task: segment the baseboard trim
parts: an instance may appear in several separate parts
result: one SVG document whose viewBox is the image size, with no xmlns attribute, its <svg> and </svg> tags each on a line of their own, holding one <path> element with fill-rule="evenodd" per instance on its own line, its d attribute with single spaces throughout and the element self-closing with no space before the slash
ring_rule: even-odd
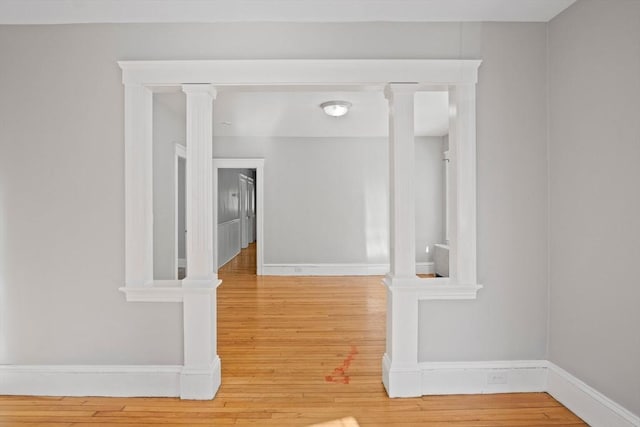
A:
<svg viewBox="0 0 640 427">
<path fill-rule="evenodd" d="M 322 263 L 318 264 L 263 264 L 263 275 L 274 276 L 366 276 L 370 275 L 379 276 L 386 275 L 389 271 L 389 264 L 344 263 Z M 434 266 L 433 262 L 416 263 L 416 270 L 417 274 L 433 274 L 434 270 Z"/>
<path fill-rule="evenodd" d="M 640 427 L 640 417 L 634 414 L 566 371 L 549 361 L 548 366 L 548 374 L 547 391 L 557 400 L 568 408 L 592 427 Z"/>
<path fill-rule="evenodd" d="M 34 395 L 57 396 L 97 396 L 120 397 L 176 397 L 180 396 L 180 377 L 183 366 L 165 365 L 118 366 L 38 365 L 0 365 L 0 395 Z"/>
<path fill-rule="evenodd" d="M 424 362 L 418 364 L 418 370 L 393 367 L 386 357 L 383 361 L 383 381 L 391 397 L 408 397 L 416 395 L 477 394 L 529 392 L 547 392 L 593 427 L 640 427 L 639 417 L 558 366 L 545 360 L 457 362 Z M 209 369 L 199 370 L 190 370 L 177 365 L 0 365 L 0 395 L 73 396 L 141 397 L 181 397 L 185 399 L 212 399 L 220 384 L 220 359 L 216 358 Z M 406 382 L 408 373 L 420 375 L 420 387 L 416 389 L 414 381 Z"/>
<path fill-rule="evenodd" d="M 233 254 L 227 259 L 220 263 L 220 264 L 218 267 L 218 269 L 222 268 L 224 266 L 241 253 L 241 249 L 237 249 L 239 250 Z"/>
<path fill-rule="evenodd" d="M 421 395 L 474 394 L 484 394 L 530 392 L 546 392 L 547 376 L 547 364 L 545 360 L 525 360 L 523 361 L 439 362 L 424 362 L 419 364 L 421 375 Z"/>
</svg>

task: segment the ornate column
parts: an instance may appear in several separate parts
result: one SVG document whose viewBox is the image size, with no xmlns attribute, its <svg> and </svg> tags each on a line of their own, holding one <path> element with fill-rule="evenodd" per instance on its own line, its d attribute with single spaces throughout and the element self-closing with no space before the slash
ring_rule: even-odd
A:
<svg viewBox="0 0 640 427">
<path fill-rule="evenodd" d="M 181 86 L 186 95 L 187 112 L 186 123 L 187 158 L 186 163 L 186 216 L 187 276 L 182 283 L 185 292 L 183 297 L 184 343 L 184 365 L 181 377 L 181 397 L 187 399 L 212 399 L 221 383 L 221 369 L 220 360 L 217 354 L 216 319 L 216 291 L 219 281 L 214 270 L 213 247 L 215 232 L 213 225 L 212 174 L 213 112 L 213 103 L 216 93 L 210 84 L 190 84 Z"/>
<path fill-rule="evenodd" d="M 393 83 L 385 87 L 385 95 L 389 102 L 389 153 L 390 167 L 389 171 L 390 189 L 390 255 L 391 269 L 385 280 L 387 287 L 387 332 L 386 352 L 383 359 L 383 382 L 390 397 L 420 396 L 420 374 L 418 366 L 418 301 L 414 291 L 401 288 L 407 285 L 413 284 L 416 278 L 415 257 L 415 203 L 414 172 L 415 165 L 414 116 L 414 95 L 417 89 L 417 84 Z"/>
</svg>

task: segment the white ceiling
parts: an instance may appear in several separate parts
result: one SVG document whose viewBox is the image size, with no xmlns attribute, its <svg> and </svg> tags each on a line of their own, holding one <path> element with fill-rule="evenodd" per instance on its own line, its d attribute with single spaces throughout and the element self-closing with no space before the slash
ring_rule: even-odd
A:
<svg viewBox="0 0 640 427">
<path fill-rule="evenodd" d="M 368 22 L 382 21 L 401 22 L 493 21 L 516 22 L 547 22 L 572 4 L 576 0 L 0 0 L 0 24 L 116 23 L 205 22 Z"/>
<path fill-rule="evenodd" d="M 214 135 L 219 136 L 253 137 L 386 137 L 388 133 L 388 102 L 380 91 L 339 92 L 333 91 L 309 92 L 221 91 L 218 95 L 214 105 Z M 417 136 L 441 136 L 447 134 L 449 115 L 447 92 L 417 92 L 415 99 L 415 132 Z M 343 100 L 351 102 L 353 106 L 346 116 L 336 118 L 327 116 L 318 105 L 329 100 Z M 185 99 L 182 93 L 160 94 L 158 99 L 180 117 L 185 117 Z"/>
</svg>

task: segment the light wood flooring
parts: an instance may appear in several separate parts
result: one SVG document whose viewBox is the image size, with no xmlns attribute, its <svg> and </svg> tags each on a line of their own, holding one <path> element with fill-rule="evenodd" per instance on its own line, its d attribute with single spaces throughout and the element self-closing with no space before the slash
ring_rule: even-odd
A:
<svg viewBox="0 0 640 427">
<path fill-rule="evenodd" d="M 251 246 L 221 269 L 219 274 L 223 282 L 218 291 L 218 343 L 222 366 L 223 383 L 215 399 L 211 401 L 183 401 L 172 398 L 140 398 L 0 397 L 0 426 L 46 425 L 50 426 L 148 425 L 234 425 L 257 426 L 304 426 L 341 419 L 336 425 L 352 425 L 350 416 L 361 426 L 584 426 L 581 420 L 547 394 L 539 393 L 460 396 L 435 396 L 407 399 L 388 399 L 381 383 L 381 358 L 384 350 L 385 330 L 385 294 L 380 277 L 261 277 L 255 276 L 255 245 Z"/>
</svg>

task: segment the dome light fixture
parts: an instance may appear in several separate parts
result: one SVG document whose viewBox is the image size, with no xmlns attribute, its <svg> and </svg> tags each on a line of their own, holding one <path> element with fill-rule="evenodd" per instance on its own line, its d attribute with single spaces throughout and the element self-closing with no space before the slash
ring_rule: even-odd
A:
<svg viewBox="0 0 640 427">
<path fill-rule="evenodd" d="M 332 100 L 333 101 L 328 101 L 319 105 L 327 115 L 334 117 L 340 117 L 346 115 L 352 105 L 351 103 L 346 101 Z"/>
</svg>

